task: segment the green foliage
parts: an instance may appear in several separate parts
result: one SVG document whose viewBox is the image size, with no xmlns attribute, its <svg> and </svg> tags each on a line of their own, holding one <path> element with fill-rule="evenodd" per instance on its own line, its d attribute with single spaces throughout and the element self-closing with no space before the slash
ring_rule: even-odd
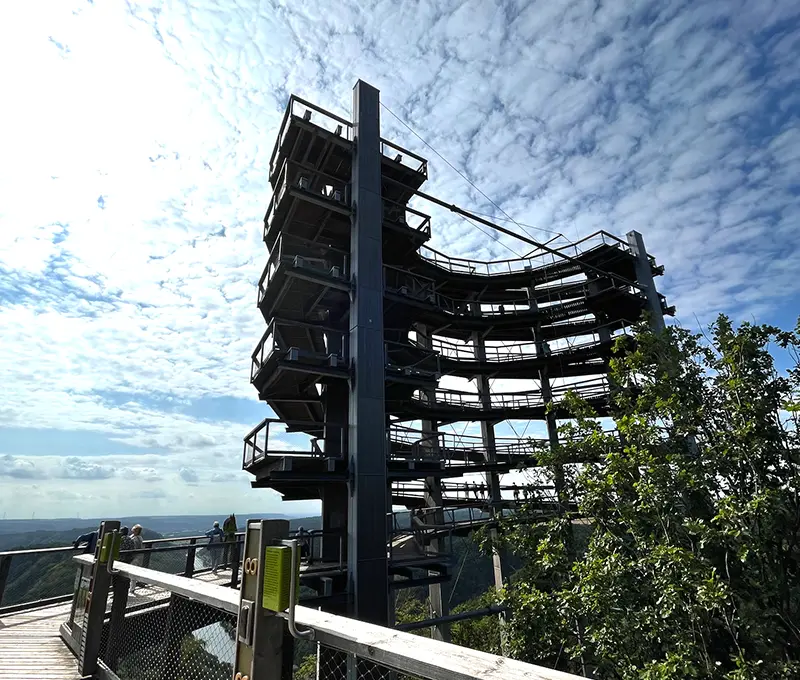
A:
<svg viewBox="0 0 800 680">
<path fill-rule="evenodd" d="M 316 680 L 317 674 L 317 658 L 316 653 L 304 655 L 298 668 L 294 671 L 293 680 Z"/>
<path fill-rule="evenodd" d="M 563 512 L 549 522 L 535 521 L 542 503 L 537 491 L 531 491 L 515 522 L 504 530 L 504 545 L 526 561 L 503 595 L 512 616 L 507 635 L 511 653 L 520 658 L 602 678 L 787 678 L 800 676 L 800 448 L 798 430 L 800 324 L 795 332 L 747 324 L 735 329 L 726 317 L 718 318 L 706 343 L 683 329 L 670 328 L 659 336 L 639 327 L 634 345 L 627 344 L 612 361 L 616 433 L 605 433 L 589 408 L 573 396 L 569 402 L 575 418 L 562 428 L 563 445 L 545 456 L 551 480 L 563 477 L 562 497 L 576 500 L 577 512 Z M 770 349 L 784 348 L 794 363 L 785 375 L 777 374 Z"/>
<path fill-rule="evenodd" d="M 451 626 L 451 640 L 455 644 L 494 654 L 501 654 L 501 628 L 499 616 L 495 614 L 454 622 Z M 453 613 L 470 612 L 485 609 L 497 602 L 493 588 L 481 595 L 463 603 L 453 609 Z"/>
<path fill-rule="evenodd" d="M 395 603 L 395 620 L 398 624 L 422 621 L 430 618 L 430 606 L 426 594 L 426 589 L 420 587 L 400 590 L 397 595 Z M 411 631 L 415 634 L 427 637 L 431 637 L 431 631 L 428 627 Z"/>
<path fill-rule="evenodd" d="M 46 598 L 68 595 L 73 591 L 76 572 L 76 568 L 69 553 L 47 553 L 43 554 L 23 555 L 13 558 L 2 605 L 7 605 L 32 602 Z"/>
</svg>

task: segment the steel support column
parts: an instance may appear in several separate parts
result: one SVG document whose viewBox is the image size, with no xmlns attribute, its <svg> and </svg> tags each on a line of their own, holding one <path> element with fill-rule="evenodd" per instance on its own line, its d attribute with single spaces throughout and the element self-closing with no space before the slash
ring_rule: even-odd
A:
<svg viewBox="0 0 800 680">
<path fill-rule="evenodd" d="M 549 345 L 543 336 L 541 328 L 541 322 L 536 321 L 531 329 L 535 345 L 537 358 L 546 358 L 550 356 L 550 350 Z M 540 389 L 542 394 L 543 402 L 546 404 L 552 401 L 552 392 L 549 377 L 547 364 L 546 363 L 539 369 Z M 558 434 L 556 417 L 553 412 L 548 412 L 545 417 L 546 425 L 548 434 L 548 438 L 551 448 L 555 448 L 558 444 Z M 529 302 L 529 309 L 533 311 L 538 311 L 538 304 L 536 301 L 533 287 L 529 287 L 527 291 Z"/>
<path fill-rule="evenodd" d="M 346 562 L 348 511 L 348 494 L 344 484 L 326 484 L 321 487 L 320 494 L 322 505 L 322 518 L 321 561 L 329 563 Z M 335 466 L 335 459 L 346 457 L 348 447 L 346 442 L 348 413 L 349 387 L 345 381 L 336 379 L 328 382 L 325 386 L 324 392 L 325 434 L 324 439 L 325 453 L 329 466 Z M 326 336 L 329 353 L 340 353 L 342 349 L 341 335 L 333 333 Z"/>
<path fill-rule="evenodd" d="M 425 516 L 425 522 L 441 526 L 445 523 L 443 508 L 443 502 L 441 480 L 435 477 L 427 477 L 425 481 L 424 504 L 429 509 Z M 449 581 L 444 583 L 437 583 L 428 585 L 429 599 L 432 619 L 449 616 L 449 600 L 451 585 Z M 442 454 L 439 446 L 438 429 L 438 422 L 429 420 L 421 420 L 421 427 L 424 441 L 422 447 L 423 451 L 427 450 L 441 458 Z M 430 329 L 423 325 L 417 325 L 416 329 L 418 342 L 427 350 L 432 350 L 432 340 Z M 450 629 L 448 623 L 441 623 L 431 628 L 434 639 L 450 642 Z M 432 549 L 437 552 L 443 552 L 444 540 L 440 538 L 433 538 L 430 544 Z M 435 403 L 435 389 L 425 391 L 426 397 L 429 403 Z"/>
<path fill-rule="evenodd" d="M 647 253 L 642 235 L 634 230 L 627 233 L 627 240 L 636 259 L 635 268 L 637 283 L 643 287 L 648 302 L 647 309 L 650 315 L 650 326 L 654 332 L 659 333 L 665 329 L 665 325 L 661 300 L 656 288 L 650 261 Z"/>
<path fill-rule="evenodd" d="M 499 476 L 496 472 L 490 471 L 485 474 L 489 495 L 489 506 L 490 514 L 493 518 L 502 516 L 502 510 L 501 506 L 502 498 L 500 489 Z M 480 425 L 485 454 L 485 460 L 489 463 L 496 463 L 496 445 L 494 427 L 495 423 L 490 421 L 481 421 Z M 504 584 L 504 556 L 497 548 L 493 546 L 492 555 L 494 583 L 497 590 L 503 589 Z M 484 375 L 480 375 L 476 377 L 478 395 L 483 409 L 491 409 L 491 392 L 489 378 Z M 486 363 L 485 341 L 483 335 L 474 331 L 471 338 L 475 349 L 476 360 L 480 363 Z M 472 303 L 473 313 L 480 313 L 480 307 L 479 303 Z M 491 529 L 492 538 L 496 538 L 496 529 Z"/>
<path fill-rule="evenodd" d="M 349 343 L 353 374 L 350 380 L 349 409 L 349 471 L 348 578 L 353 617 L 379 625 L 387 625 L 389 618 L 387 532 L 388 495 L 385 446 L 385 358 L 383 326 L 382 208 L 379 91 L 359 80 L 353 94 L 353 129 L 354 133 L 352 170 L 351 293 Z"/>
</svg>

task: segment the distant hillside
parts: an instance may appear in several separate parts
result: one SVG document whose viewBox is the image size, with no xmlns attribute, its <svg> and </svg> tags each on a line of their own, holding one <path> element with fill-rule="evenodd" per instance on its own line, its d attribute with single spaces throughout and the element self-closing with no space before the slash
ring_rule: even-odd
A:
<svg viewBox="0 0 800 680">
<path fill-rule="evenodd" d="M 14 533 L 0 534 L 0 551 L 5 551 L 47 547 L 59 547 L 71 545 L 77 537 L 97 529 L 99 525 L 80 525 L 64 530 L 52 530 L 48 531 L 42 530 Z M 162 534 L 147 527 L 143 527 L 143 538 L 148 539 L 164 538 Z"/>
<path fill-rule="evenodd" d="M 4 606 L 69 594 L 74 587 L 75 569 L 70 553 L 18 555 L 13 560 L 2 602 Z M 55 520 L 7 520 L 2 523 L 4 531 L 0 531 L 0 551 L 6 551 L 71 545 L 78 536 L 98 528 L 100 520 L 59 519 Z M 224 517 L 210 516 L 170 516 L 156 517 L 119 518 L 123 525 L 142 524 L 144 539 L 166 538 L 202 534 L 210 528 L 215 520 L 222 521 Z M 151 568 L 171 573 L 181 572 L 185 562 L 185 551 L 154 553 L 150 563 Z M 319 529 L 321 525 L 321 517 L 290 518 L 290 527 L 295 530 L 301 526 L 308 530 Z M 239 529 L 243 529 L 248 518 L 259 517 L 257 513 L 237 517 Z M 289 519 L 284 516 L 269 514 L 260 516 L 265 519 Z M 199 552 L 196 558 L 201 566 L 207 566 L 203 553 Z"/>
<path fill-rule="evenodd" d="M 13 556 L 1 605 L 7 606 L 25 602 L 27 603 L 41 599 L 68 595 L 74 588 L 76 568 L 71 559 L 72 553 L 39 553 Z M 79 526 L 63 531 L 35 531 L 0 535 L 0 550 L 18 550 L 37 547 L 59 547 L 72 544 L 77 537 L 97 528 L 96 526 Z M 145 528 L 142 535 L 147 539 L 162 538 L 161 534 Z M 170 571 L 180 570 L 179 566 Z"/>
<path fill-rule="evenodd" d="M 125 525 L 131 526 L 137 523 L 156 531 L 165 536 L 174 536 L 189 535 L 208 530 L 215 521 L 223 521 L 227 515 L 214 515 L 139 516 L 135 517 L 114 517 L 79 519 L 73 518 L 0 520 L 0 536 L 7 534 L 22 534 L 32 532 L 54 532 L 69 531 L 79 527 L 89 527 L 96 528 L 103 519 L 118 519 Z M 273 513 L 253 513 L 236 515 L 242 528 L 247 518 L 282 519 L 291 519 L 290 516 Z"/>
</svg>

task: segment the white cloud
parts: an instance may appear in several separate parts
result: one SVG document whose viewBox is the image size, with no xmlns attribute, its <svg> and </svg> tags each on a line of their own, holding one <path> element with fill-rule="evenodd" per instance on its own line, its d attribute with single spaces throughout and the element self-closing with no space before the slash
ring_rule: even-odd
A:
<svg viewBox="0 0 800 680">
<path fill-rule="evenodd" d="M 197 484 L 199 477 L 196 471 L 190 468 L 181 467 L 178 473 L 181 479 L 188 484 Z"/>
<path fill-rule="evenodd" d="M 38 469 L 33 461 L 22 459 L 9 455 L 5 455 L 0 458 L 0 476 L 2 476 L 19 479 L 36 479 L 45 474 Z"/>
<path fill-rule="evenodd" d="M 61 477 L 72 479 L 91 479 L 96 480 L 107 479 L 115 475 L 117 471 L 113 467 L 92 462 L 76 457 L 69 457 L 64 462 L 59 471 Z"/>
<path fill-rule="evenodd" d="M 478 2 L 272 4 L 229 0 L 218 6 L 197 2 L 112 4 L 52 1 L 8 5 L 0 18 L 0 59 L 11 66 L 0 74 L 5 105 L 0 119 L 0 373 L 3 377 L 2 425 L 77 429 L 103 433 L 156 456 L 61 462 L 49 470 L 19 450 L 0 472 L 5 478 L 42 479 L 42 485 L 89 484 L 101 479 L 135 481 L 170 503 L 169 492 L 154 486 L 186 469 L 197 473 L 198 488 L 247 488 L 238 470 L 242 435 L 254 424 L 193 418 L 149 405 L 149 396 L 181 401 L 217 396 L 250 397 L 249 356 L 264 327 L 255 303 L 255 284 L 266 258 L 259 226 L 269 197 L 266 167 L 286 100 L 291 91 L 347 116 L 353 83 L 359 76 L 381 88 L 383 101 L 515 218 L 547 231 L 527 230 L 539 239 L 560 231 L 572 240 L 600 227 L 619 234 L 638 228 L 668 274 L 658 282 L 686 324 L 721 311 L 769 321 L 791 305 L 800 250 L 797 228 L 798 135 L 797 4 L 787 0 L 588 4 L 578 1 L 515 3 Z M 504 235 L 493 241 L 445 210 L 419 205 L 434 216 L 432 246 L 475 258 L 505 258 L 531 249 Z M 383 134 L 430 158 L 429 192 L 484 213 L 496 210 L 384 110 Z M 17 496 L 8 509 L 35 510 L 42 498 Z M 127 404 L 112 403 L 107 393 L 136 394 Z M 191 469 L 170 459 L 192 454 Z"/>
</svg>

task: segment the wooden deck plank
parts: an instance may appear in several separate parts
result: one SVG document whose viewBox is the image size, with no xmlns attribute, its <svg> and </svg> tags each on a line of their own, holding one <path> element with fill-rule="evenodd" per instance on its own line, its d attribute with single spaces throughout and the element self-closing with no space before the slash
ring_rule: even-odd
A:
<svg viewBox="0 0 800 680">
<path fill-rule="evenodd" d="M 67 603 L 39 609 L 21 612 L 0 617 L 0 680 L 13 678 L 17 680 L 77 680 L 81 677 L 78 672 L 76 659 L 59 636 L 59 626 L 68 618 L 71 606 Z"/>
<path fill-rule="evenodd" d="M 76 659 L 60 637 L 59 626 L 68 619 L 72 604 L 68 602 L 0 616 L 0 680 L 80 680 Z M 135 594 L 129 597 L 129 604 L 134 605 L 150 602 L 166 601 L 171 596 L 169 592 L 157 587 L 146 585 L 136 589 Z M 206 585 L 223 585 L 230 581 L 230 572 L 216 575 L 209 573 L 200 574 L 194 579 Z M 238 601 L 238 590 L 232 590 L 229 594 Z M 113 599 L 109 598 L 109 609 Z"/>
<path fill-rule="evenodd" d="M 68 602 L 0 616 L 0 680 L 12 679 L 19 680 L 80 680 L 76 659 L 60 637 L 59 626 L 68 619 L 72 604 Z M 135 605 L 147 602 L 157 603 L 170 597 L 169 592 L 157 587 L 148 585 L 138 588 L 133 596 L 129 597 L 129 604 Z M 203 586 L 228 584 L 231 574 L 223 572 L 217 575 L 209 573 L 199 574 L 194 580 L 203 582 Z M 238 590 L 232 590 L 229 594 L 238 602 Z M 109 598 L 109 608 L 113 599 Z"/>
</svg>

